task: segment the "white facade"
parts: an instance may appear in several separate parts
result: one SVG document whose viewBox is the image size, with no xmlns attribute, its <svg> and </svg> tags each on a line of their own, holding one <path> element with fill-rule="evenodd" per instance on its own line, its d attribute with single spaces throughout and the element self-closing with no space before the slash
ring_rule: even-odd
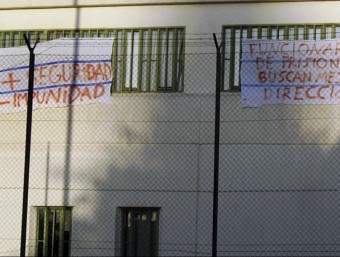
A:
<svg viewBox="0 0 340 257">
<path fill-rule="evenodd" d="M 340 24 L 340 1 L 285 2 L 191 1 L 101 1 L 79 0 L 77 9 L 72 1 L 27 1 L 25 6 L 19 1 L 3 0 L 0 4 L 0 17 L 1 31 L 40 30 L 172 27 L 185 27 L 186 38 L 183 92 L 169 93 L 113 93 L 110 104 L 36 110 L 33 115 L 31 169 L 29 199 L 28 254 L 34 255 L 36 240 L 35 236 L 33 210 L 34 206 L 72 206 L 72 231 L 71 256 L 119 256 L 122 239 L 118 207 L 159 207 L 159 256 L 206 256 L 211 254 L 213 170 L 214 166 L 215 50 L 212 34 L 217 32 L 220 41 L 223 26 L 245 25 L 330 24 Z M 241 92 L 228 92 L 221 93 L 220 184 L 218 251 L 220 256 L 285 256 L 289 255 L 312 256 L 339 256 L 339 179 L 339 106 L 285 106 L 281 105 L 258 108 L 241 108 Z M 0 114 L 0 153 L 2 172 L 0 183 L 0 256 L 18 256 L 20 248 L 21 210 L 25 143 L 25 125 L 26 113 Z M 210 53 L 207 57 L 197 53 Z"/>
</svg>

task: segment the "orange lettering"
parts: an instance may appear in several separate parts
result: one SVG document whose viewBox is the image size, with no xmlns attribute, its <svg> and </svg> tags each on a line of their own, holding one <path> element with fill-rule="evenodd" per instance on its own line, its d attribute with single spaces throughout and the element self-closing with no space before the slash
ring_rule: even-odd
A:
<svg viewBox="0 0 340 257">
<path fill-rule="evenodd" d="M 321 95 L 321 91 L 323 91 L 325 89 L 329 88 L 329 86 L 322 86 L 318 89 L 317 94 L 318 98 L 321 99 L 325 99 L 325 97 Z"/>
<path fill-rule="evenodd" d="M 93 98 L 95 99 L 101 97 L 103 95 L 104 95 L 106 89 L 105 89 L 104 85 L 100 84 L 99 84 L 95 86 L 94 89 Z"/>
<path fill-rule="evenodd" d="M 290 99 L 290 95 L 289 97 L 290 91 L 290 87 L 284 87 L 284 90 L 282 98 L 283 96 L 283 100 L 287 99 L 286 98 Z"/>
<path fill-rule="evenodd" d="M 302 90 L 305 88 L 302 86 L 298 86 L 296 87 L 295 88 L 295 93 L 294 100 L 303 100 L 303 98 L 301 94 L 302 94 Z"/>
<path fill-rule="evenodd" d="M 314 99 L 318 96 L 312 96 L 310 93 L 310 91 L 316 88 L 316 86 L 312 86 L 308 87 L 308 88 L 305 93 L 306 94 L 306 98 L 310 99 Z"/>
</svg>

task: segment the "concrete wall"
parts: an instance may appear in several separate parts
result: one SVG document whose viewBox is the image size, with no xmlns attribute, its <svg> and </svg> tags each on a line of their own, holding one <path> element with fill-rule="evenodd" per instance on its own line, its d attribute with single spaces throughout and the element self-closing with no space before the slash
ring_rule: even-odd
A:
<svg viewBox="0 0 340 257">
<path fill-rule="evenodd" d="M 72 250 L 73 256 L 107 256 L 119 251 L 120 246 L 116 208 L 126 206 L 143 206 L 160 207 L 160 256 L 208 256 L 211 250 L 211 233 L 214 124 L 214 54 L 206 56 L 196 55 L 186 56 L 184 92 L 171 94 L 114 94 L 109 105 L 95 105 L 67 108 L 52 108 L 34 111 L 29 206 L 53 205 L 73 205 Z M 339 210 L 338 197 L 339 173 L 339 106 L 272 106 L 255 109 L 240 107 L 241 96 L 239 92 L 223 92 L 221 102 L 221 128 L 219 246 L 220 255 L 277 255 L 298 254 L 308 256 L 337 255 L 340 228 L 337 221 Z M 340 2 L 315 2 L 238 4 L 100 7 L 79 9 L 80 28 L 93 28 L 185 26 L 188 40 L 201 37 L 198 33 L 220 33 L 222 25 L 241 24 L 336 23 L 340 23 L 338 12 Z M 0 223 L 0 256 L 18 255 L 20 234 L 22 179 L 24 159 L 25 113 L 0 115 L 0 154 L 2 178 L 0 182 Z M 0 23 L 5 30 L 75 28 L 77 9 L 3 10 L 0 14 Z M 193 54 L 203 50 L 197 47 L 186 47 L 186 53 Z M 212 43 L 202 49 L 214 53 L 214 47 Z M 34 244 L 34 234 L 30 233 L 28 246 Z"/>
<path fill-rule="evenodd" d="M 219 33 L 222 25 L 239 24 L 272 24 L 307 23 L 336 23 L 340 21 L 337 12 L 340 2 L 336 1 L 321 1 L 319 2 L 270 3 L 224 4 L 167 5 L 161 6 L 121 6 L 115 7 L 79 8 L 80 28 L 96 28 L 147 27 L 151 26 L 155 27 L 170 26 L 186 26 L 187 33 L 210 33 L 214 32 Z M 77 8 L 58 9 L 16 10 L 2 10 L 0 20 L 3 30 L 28 29 L 61 29 L 74 28 L 76 21 Z"/>
<path fill-rule="evenodd" d="M 300 2 L 302 1 L 292 0 L 287 1 L 277 0 L 262 1 L 256 0 L 103 0 L 99 1 L 93 0 L 60 0 L 56 2 L 52 0 L 30 0 L 20 1 L 2 0 L 0 4 L 0 8 L 5 9 L 28 9 L 57 8 L 66 8 L 75 6 L 84 7 L 89 6 L 94 7 L 99 6 L 121 6 L 144 5 L 172 5 L 195 4 L 217 4 L 221 3 L 225 4 L 232 3 L 247 3 L 270 2 Z"/>
</svg>

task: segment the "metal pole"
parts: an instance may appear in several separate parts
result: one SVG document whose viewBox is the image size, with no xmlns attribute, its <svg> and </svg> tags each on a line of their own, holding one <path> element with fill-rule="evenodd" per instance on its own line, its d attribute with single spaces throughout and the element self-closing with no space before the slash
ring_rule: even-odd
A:
<svg viewBox="0 0 340 257">
<path fill-rule="evenodd" d="M 213 35 L 216 48 L 217 52 L 216 57 L 216 83 L 215 106 L 215 133 L 214 156 L 214 177 L 213 200 L 213 220 L 212 243 L 212 257 L 217 257 L 217 245 L 218 223 L 218 212 L 219 178 L 219 148 L 220 126 L 220 84 L 221 70 L 220 72 L 221 66 L 221 54 L 220 50 L 222 43 L 219 47 L 217 40 L 215 32 Z"/>
<path fill-rule="evenodd" d="M 28 92 L 27 110 L 26 129 L 26 135 L 25 158 L 24 177 L 23 196 L 22 217 L 21 240 L 20 257 L 24 257 L 26 250 L 26 239 L 27 221 L 28 201 L 29 179 L 29 174 L 31 143 L 32 114 L 33 104 L 33 95 L 34 73 L 34 65 L 35 59 L 34 50 L 39 40 L 37 40 L 33 48 L 30 45 L 29 40 L 25 34 L 24 35 L 25 41 L 30 53 L 29 69 Z"/>
</svg>

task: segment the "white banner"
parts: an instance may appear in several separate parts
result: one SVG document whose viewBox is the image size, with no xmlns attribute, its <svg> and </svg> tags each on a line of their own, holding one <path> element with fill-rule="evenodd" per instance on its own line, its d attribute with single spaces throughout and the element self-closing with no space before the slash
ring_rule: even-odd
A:
<svg viewBox="0 0 340 257">
<path fill-rule="evenodd" d="M 336 40 L 304 41 L 264 40 L 244 39 L 242 43 L 241 77 L 242 95 L 242 105 L 248 107 L 255 107 L 274 104 L 340 104 L 340 41 Z"/>
<path fill-rule="evenodd" d="M 112 70 L 111 66 L 112 58 L 112 50 L 113 38 L 106 39 L 98 38 L 96 39 L 59 39 L 38 44 L 35 50 L 34 89 L 33 98 L 33 109 L 52 107 L 62 107 L 70 105 L 85 105 L 89 104 L 109 101 L 110 97 L 110 90 L 112 82 Z M 27 109 L 29 52 L 26 46 L 21 47 L 0 49 L 0 113 L 6 113 L 22 111 Z"/>
</svg>

